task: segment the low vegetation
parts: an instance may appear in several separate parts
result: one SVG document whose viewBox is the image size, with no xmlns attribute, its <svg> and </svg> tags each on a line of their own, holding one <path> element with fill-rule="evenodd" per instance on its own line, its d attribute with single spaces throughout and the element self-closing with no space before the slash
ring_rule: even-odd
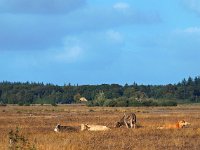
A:
<svg viewBox="0 0 200 150">
<path fill-rule="evenodd" d="M 19 128 L 17 127 L 15 131 L 11 129 L 12 130 L 8 133 L 9 135 L 9 150 L 36 150 L 36 149 L 35 145 L 30 143 L 28 139 L 28 137 L 27 139 L 24 135 L 20 134 Z"/>
<path fill-rule="evenodd" d="M 162 100 L 145 99 L 141 100 L 137 100 L 133 98 L 129 98 L 122 97 L 115 99 L 95 99 L 97 100 L 87 102 L 87 106 L 91 107 L 96 106 L 113 107 L 136 107 L 149 106 L 147 107 L 154 106 L 177 106 L 177 102 L 176 101 Z"/>
<path fill-rule="evenodd" d="M 88 107 L 80 105 L 59 105 L 56 107 L 50 105 L 24 106 L 14 106 L 8 105 L 4 107 L 0 107 L 0 149 L 4 150 L 9 148 L 9 139 L 12 138 L 17 141 L 13 147 L 18 144 L 23 146 L 24 140 L 28 148 L 40 150 L 100 150 L 104 149 L 117 150 L 133 150 L 131 149 L 140 150 L 180 149 L 183 150 L 199 149 L 200 145 L 200 105 L 196 104 L 197 105 L 179 105 L 176 107 L 104 107 Z M 80 124 L 91 124 L 104 125 L 112 129 L 104 132 L 92 132 L 88 131 L 78 132 L 67 132 L 55 133 L 53 130 L 58 123 L 69 126 L 80 127 Z M 124 112 L 134 112 L 137 116 L 137 129 L 127 129 L 126 127 L 118 128 L 114 128 L 114 123 L 120 119 L 123 116 Z M 187 128 L 179 129 L 170 129 L 160 130 L 156 128 L 169 123 L 174 123 L 179 120 L 186 120 L 192 124 Z"/>
</svg>

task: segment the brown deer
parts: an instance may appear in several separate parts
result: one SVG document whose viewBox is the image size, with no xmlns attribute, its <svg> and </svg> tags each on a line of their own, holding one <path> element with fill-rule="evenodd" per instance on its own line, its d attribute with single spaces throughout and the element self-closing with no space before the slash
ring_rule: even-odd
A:
<svg viewBox="0 0 200 150">
<path fill-rule="evenodd" d="M 56 132 L 60 132 L 67 131 L 71 132 L 75 131 L 76 132 L 80 130 L 79 127 L 68 126 L 64 126 L 59 124 L 57 124 L 54 130 Z"/>
<path fill-rule="evenodd" d="M 133 113 L 125 114 L 124 112 L 124 116 L 119 120 L 121 121 L 119 121 L 115 124 L 115 128 L 116 126 L 117 128 L 122 126 L 125 125 L 126 125 L 127 128 L 136 128 L 136 115 Z"/>
<path fill-rule="evenodd" d="M 167 124 L 163 126 L 156 128 L 159 129 L 178 129 L 186 127 L 189 125 L 190 125 L 190 123 L 185 121 L 186 120 L 182 120 L 180 121 L 176 122 L 178 123 L 171 124 Z"/>
<path fill-rule="evenodd" d="M 98 125 L 91 125 L 85 124 L 81 124 L 81 131 L 87 130 L 90 131 L 106 131 L 111 129 L 107 127 L 106 126 Z"/>
</svg>

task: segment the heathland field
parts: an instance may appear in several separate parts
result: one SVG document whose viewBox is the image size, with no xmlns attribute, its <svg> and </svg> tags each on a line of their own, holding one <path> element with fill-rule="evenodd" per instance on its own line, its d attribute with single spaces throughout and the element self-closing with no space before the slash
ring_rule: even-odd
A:
<svg viewBox="0 0 200 150">
<path fill-rule="evenodd" d="M 90 107 L 78 105 L 70 105 L 48 106 L 11 106 L 9 105 L 0 107 L 0 150 L 5 150 L 9 149 L 9 133 L 12 129 L 14 133 L 18 127 L 19 131 L 19 134 L 25 138 L 29 144 L 38 150 L 117 150 L 130 150 L 134 149 L 139 150 L 153 150 L 155 149 L 160 150 L 162 149 L 171 150 L 177 149 L 200 150 L 200 105 L 182 105 L 175 107 L 137 107 L 119 108 L 97 107 Z M 69 132 L 55 133 L 54 128 L 59 122 L 61 125 L 78 126 L 82 123 L 105 125 L 112 129 L 108 131 L 95 131 L 97 132 L 87 131 Z M 123 116 L 124 112 L 134 112 L 137 116 L 137 124 L 138 128 L 134 129 L 128 129 L 124 127 L 120 128 L 113 128 L 115 122 L 119 120 Z M 189 127 L 181 129 L 165 129 L 161 130 L 156 128 L 162 125 L 169 123 L 174 123 L 179 120 L 185 120 L 191 123 Z"/>
</svg>

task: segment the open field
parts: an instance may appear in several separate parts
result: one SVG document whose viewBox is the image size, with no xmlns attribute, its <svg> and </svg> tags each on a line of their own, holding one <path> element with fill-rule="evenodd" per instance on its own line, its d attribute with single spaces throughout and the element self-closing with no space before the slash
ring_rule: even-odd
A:
<svg viewBox="0 0 200 150">
<path fill-rule="evenodd" d="M 15 130 L 18 126 L 21 133 L 27 137 L 30 143 L 34 144 L 38 150 L 102 150 L 106 149 L 115 150 L 128 150 L 134 149 L 138 150 L 165 149 L 170 150 L 179 149 L 198 150 L 200 147 L 200 105 L 183 105 L 175 107 L 145 107 L 113 108 L 91 107 L 72 105 L 60 105 L 56 107 L 50 106 L 10 106 L 0 107 L 0 150 L 8 150 L 9 140 L 8 134 L 11 129 Z M 96 132 L 82 131 L 84 132 L 73 132 L 55 133 L 53 130 L 57 123 L 63 125 L 78 126 L 82 123 L 105 125 L 112 128 L 110 131 Z M 132 129 L 121 128 L 117 129 L 113 128 L 115 122 L 119 120 L 123 115 L 124 112 L 136 112 L 138 124 L 142 128 Z M 187 128 L 181 129 L 170 129 L 160 130 L 156 128 L 166 123 L 172 123 L 184 119 L 192 124 Z"/>
</svg>

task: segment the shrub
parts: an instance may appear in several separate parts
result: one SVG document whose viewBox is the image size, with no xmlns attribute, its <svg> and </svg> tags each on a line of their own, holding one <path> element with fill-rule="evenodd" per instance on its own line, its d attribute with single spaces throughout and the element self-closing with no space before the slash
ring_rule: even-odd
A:
<svg viewBox="0 0 200 150">
<path fill-rule="evenodd" d="M 129 105 L 129 101 L 127 100 L 117 100 L 117 102 L 116 106 L 119 107 L 128 107 Z"/>
<path fill-rule="evenodd" d="M 116 104 L 114 105 L 117 107 L 128 107 L 129 105 L 129 99 L 126 97 L 120 97 L 116 99 L 115 100 Z"/>
<path fill-rule="evenodd" d="M 11 130 L 8 134 L 9 134 L 9 149 L 12 150 L 36 150 L 36 149 L 35 145 L 33 145 L 29 142 L 27 138 L 21 134 L 20 135 L 19 128 L 15 128 L 17 129 L 15 131 Z"/>
<path fill-rule="evenodd" d="M 177 106 L 177 102 L 173 101 L 162 101 L 158 103 L 160 107 L 161 106 Z"/>
<path fill-rule="evenodd" d="M 54 106 L 59 106 L 54 102 L 52 102 L 51 105 Z"/>
<path fill-rule="evenodd" d="M 117 103 L 116 100 L 109 100 L 109 99 L 105 101 L 103 106 L 111 107 L 115 107 Z"/>
<path fill-rule="evenodd" d="M 86 106 L 90 107 L 94 106 L 93 101 L 88 101 L 86 104 Z"/>
<path fill-rule="evenodd" d="M 138 107 L 142 106 L 142 103 L 138 101 L 132 100 L 131 102 L 130 100 L 129 106 Z"/>
<path fill-rule="evenodd" d="M 142 106 L 158 106 L 158 103 L 153 101 L 154 100 L 146 100 L 142 102 Z"/>
<path fill-rule="evenodd" d="M 18 103 L 19 106 L 23 106 L 25 104 L 21 101 L 19 102 Z"/>
<path fill-rule="evenodd" d="M 7 106 L 7 104 L 0 103 L 0 106 Z"/>
<path fill-rule="evenodd" d="M 113 107 L 135 107 L 148 106 L 146 107 L 155 106 L 177 106 L 177 102 L 173 101 L 156 101 L 152 99 L 149 99 L 141 101 L 137 101 L 132 98 L 120 97 L 121 98 L 114 99 L 110 99 L 104 100 L 103 106 L 101 103 L 102 103 L 102 100 L 100 104 L 98 100 L 90 101 L 89 101 L 85 104 L 90 107 L 94 106 L 98 106 Z"/>
<path fill-rule="evenodd" d="M 0 106 L 7 106 L 6 102 L 2 101 L 0 101 Z"/>
<path fill-rule="evenodd" d="M 30 106 L 30 103 L 25 103 L 24 106 Z"/>
</svg>

